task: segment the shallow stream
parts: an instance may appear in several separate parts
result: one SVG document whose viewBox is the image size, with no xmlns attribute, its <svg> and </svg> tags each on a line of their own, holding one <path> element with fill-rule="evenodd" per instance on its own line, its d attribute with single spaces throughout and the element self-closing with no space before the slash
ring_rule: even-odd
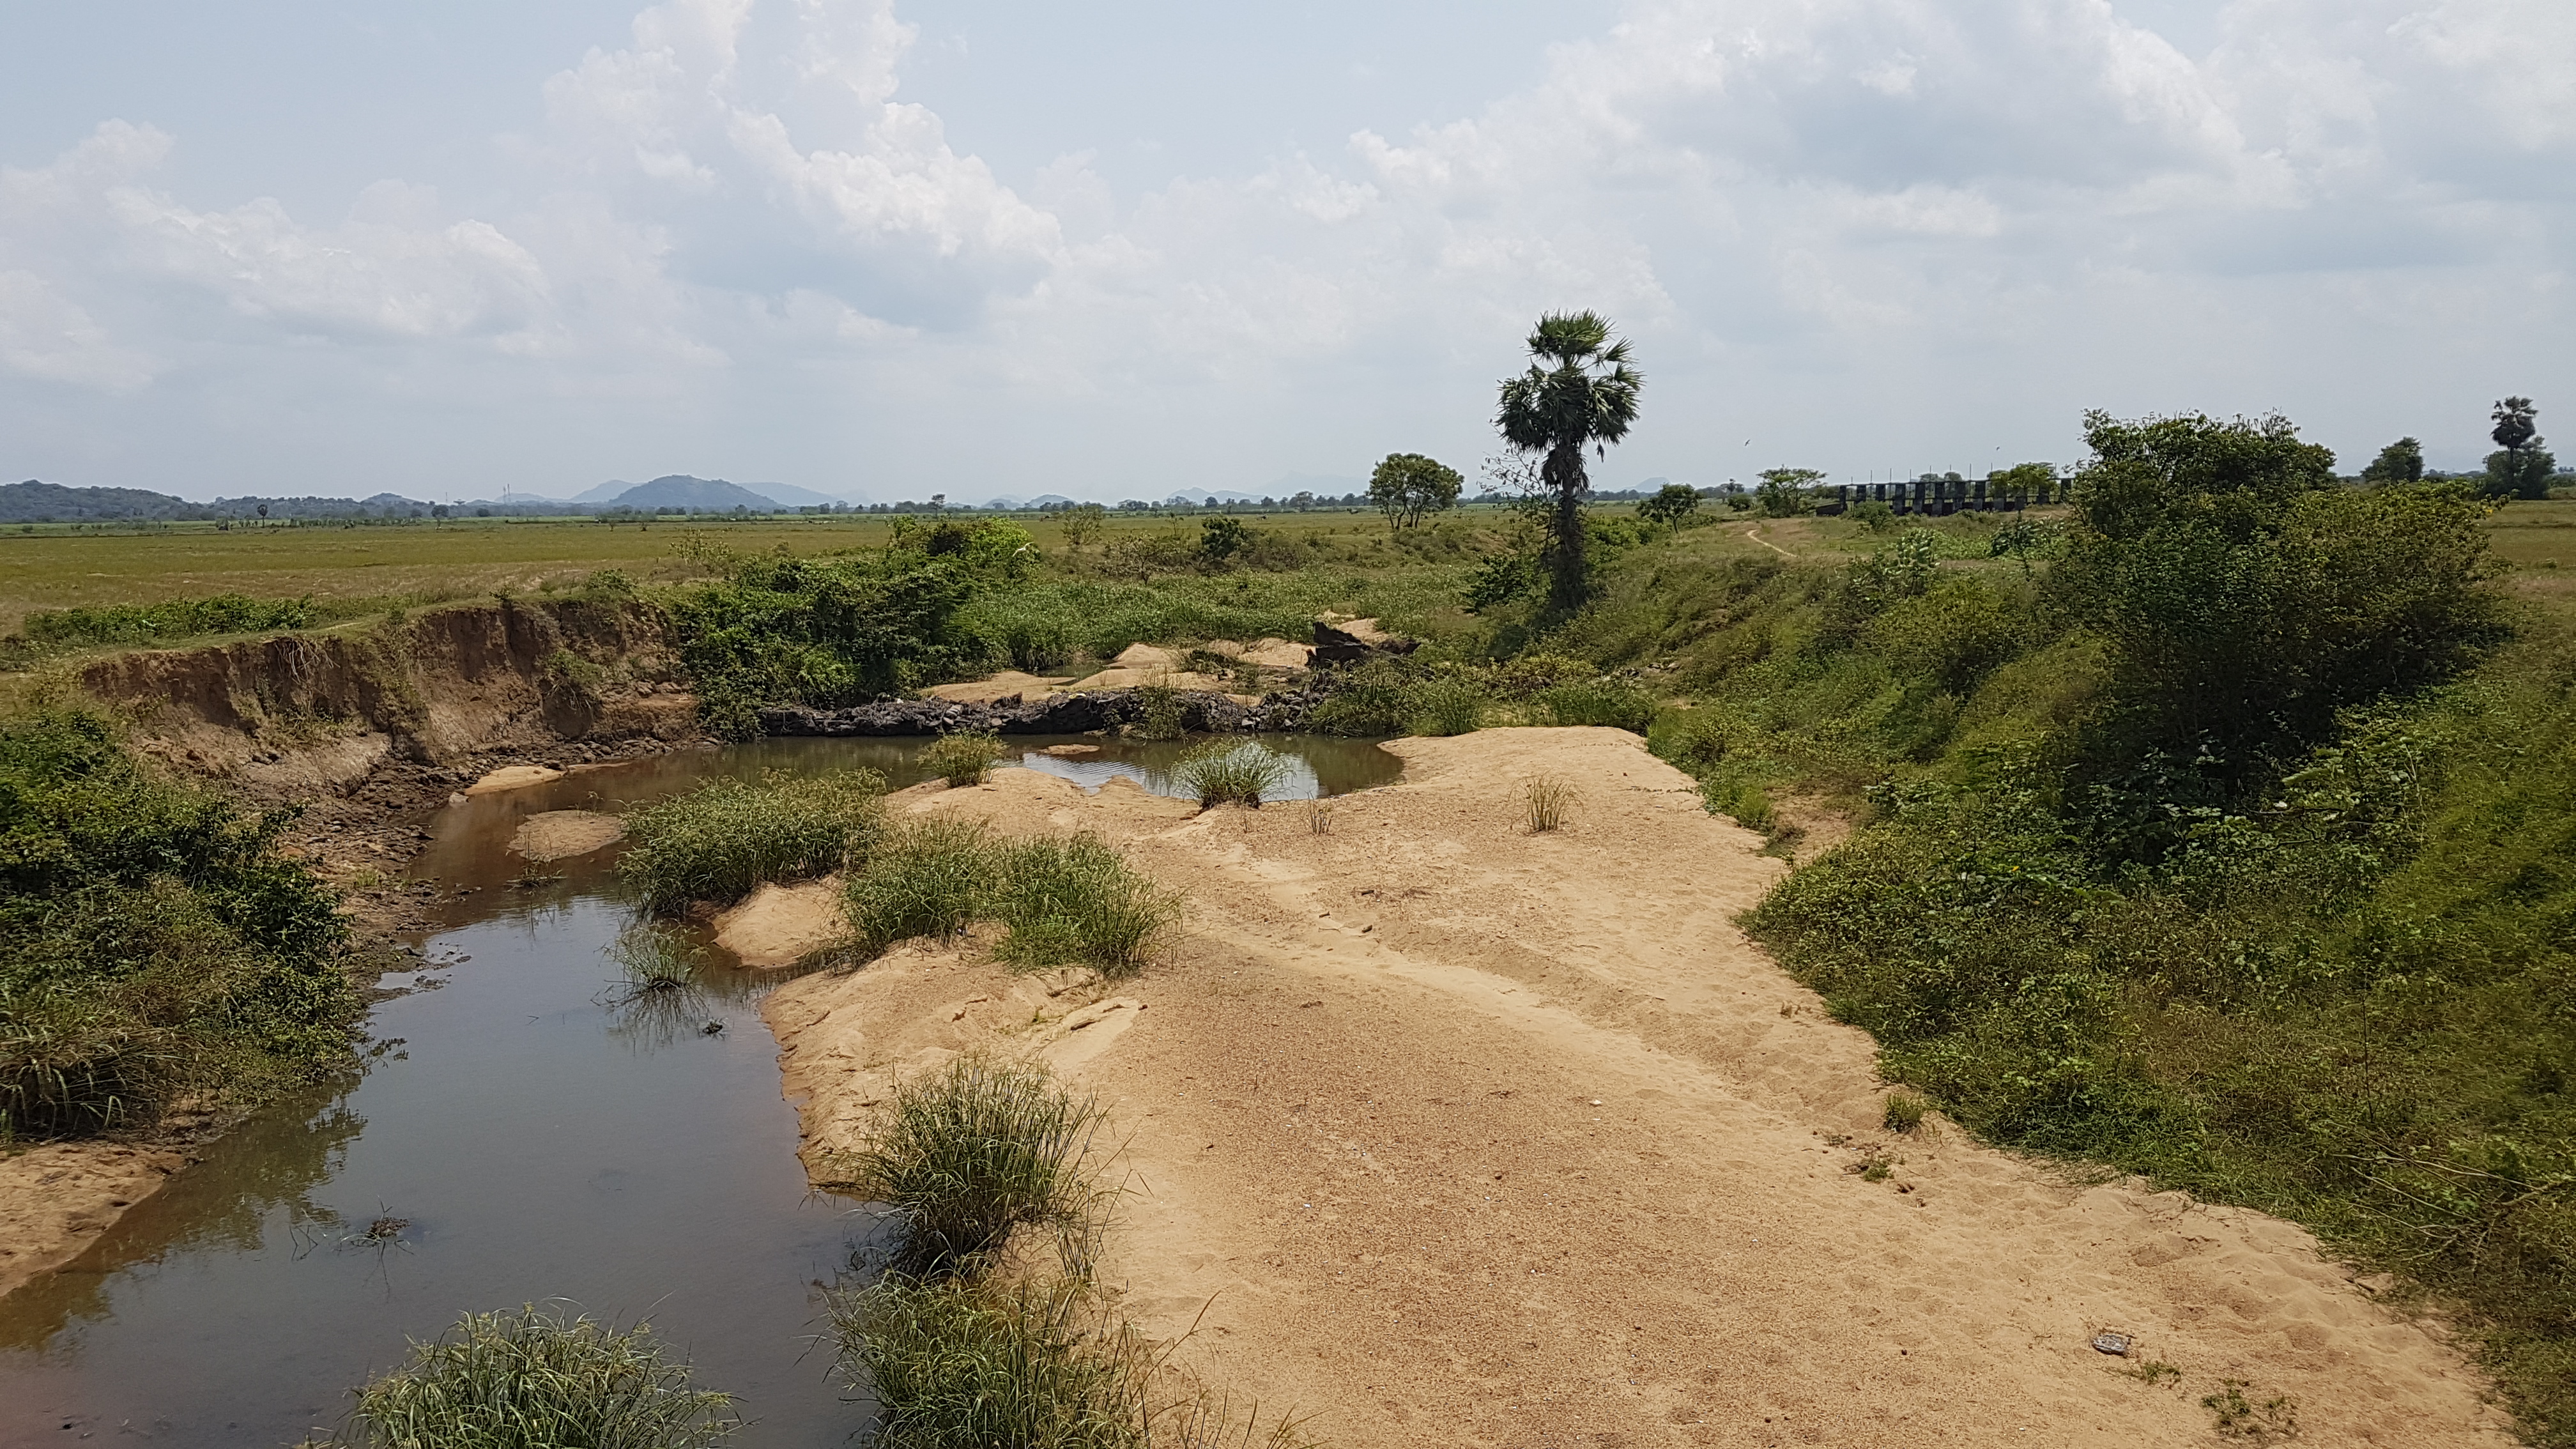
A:
<svg viewBox="0 0 2576 1449">
<path fill-rule="evenodd" d="M 696 1367 L 699 1384 L 733 1393 L 754 1425 L 732 1441 L 749 1449 L 814 1449 L 846 1443 L 868 1415 L 831 1382 L 829 1348 L 818 1346 L 820 1292 L 846 1264 L 864 1224 L 847 1201 L 808 1192 L 754 977 L 712 957 L 689 1011 L 642 1016 L 601 1002 L 616 970 L 603 952 L 634 913 L 616 893 L 612 848 L 542 868 L 563 878 L 531 889 L 512 884 L 529 869 L 505 844 L 527 815 L 554 809 L 619 810 L 725 776 L 869 766 L 899 787 L 920 781 L 919 740 L 798 740 L 666 755 L 447 807 L 422 820 L 431 838 L 409 871 L 441 885 L 441 925 L 421 941 L 426 969 L 391 976 L 368 1024 L 378 1051 L 361 1080 L 278 1104 L 212 1144 L 201 1163 L 128 1213 L 73 1263 L 0 1299 L 0 1446 L 57 1445 L 116 1435 L 193 1446 L 280 1446 L 339 1426 L 353 1388 L 471 1310 L 554 1300 L 623 1325 L 642 1318 Z M 1093 787 L 1120 773 L 1162 792 L 1179 744 L 1012 739 L 1027 763 Z M 1298 762 L 1283 799 L 1336 794 L 1393 781 L 1401 764 L 1368 742 L 1281 735 L 1266 741 Z M 1073 759 L 1035 753 L 1057 742 L 1101 747 Z"/>
</svg>

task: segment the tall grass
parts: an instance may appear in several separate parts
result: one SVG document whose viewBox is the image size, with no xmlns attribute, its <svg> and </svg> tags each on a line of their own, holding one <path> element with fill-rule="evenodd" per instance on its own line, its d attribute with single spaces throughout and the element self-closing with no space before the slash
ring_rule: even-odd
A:
<svg viewBox="0 0 2576 1449">
<path fill-rule="evenodd" d="M 766 882 L 807 877 L 839 870 L 866 853 L 881 829 L 882 778 L 869 770 L 851 770 L 800 778 L 774 778 L 755 784 L 728 779 L 634 812 L 628 819 L 629 843 L 617 870 L 648 911 L 674 915 L 699 902 L 731 904 Z"/>
<path fill-rule="evenodd" d="M 1108 1200 L 1093 1179 L 1097 1168 L 1094 1141 L 1104 1116 L 1091 1099 L 1077 1100 L 1042 1068 L 971 1054 L 954 1060 L 944 1071 L 900 1085 L 873 1125 L 867 1144 L 848 1161 L 852 1191 L 893 1208 L 904 1224 L 894 1268 L 905 1277 L 940 1277 L 980 1271 L 1020 1228 L 1051 1232 L 1065 1263 L 1087 1267 Z"/>
<path fill-rule="evenodd" d="M 1471 733 L 1481 726 L 1486 700 L 1485 691 L 1468 678 L 1436 678 L 1419 686 L 1413 693 L 1413 712 L 1405 726 L 1413 735 L 1443 737 Z"/>
<path fill-rule="evenodd" d="M 1595 680 L 1560 684 L 1540 691 L 1534 700 L 1546 723 L 1559 726 L 1604 726 L 1645 734 L 1656 712 L 1653 699 L 1637 688 L 1607 680 Z"/>
<path fill-rule="evenodd" d="M 963 788 L 981 784 L 994 763 L 1004 755 L 1005 747 L 997 735 L 988 733 L 959 733 L 940 736 L 921 752 L 921 760 L 951 788 Z"/>
<path fill-rule="evenodd" d="M 920 937 L 944 938 L 958 935 L 986 912 L 994 881 L 995 851 L 988 831 L 980 822 L 930 818 L 905 825 L 884 840 L 863 869 L 852 874 L 844 884 L 844 911 L 861 946 L 874 953 L 898 941 Z"/>
<path fill-rule="evenodd" d="M 348 1449 L 708 1449 L 743 1426 L 729 1414 L 731 1395 L 691 1388 L 689 1367 L 668 1359 L 646 1325 L 622 1331 L 583 1316 L 570 1319 L 532 1305 L 515 1312 L 469 1313 L 436 1341 L 414 1344 L 408 1363 L 359 1389 L 342 1444 Z"/>
<path fill-rule="evenodd" d="M 1173 769 L 1173 781 L 1196 798 L 1204 809 L 1233 801 L 1257 808 L 1289 777 L 1289 760 L 1255 741 L 1238 741 L 1216 738 L 1193 748 Z"/>
<path fill-rule="evenodd" d="M 684 1035 L 698 1031 L 708 1019 L 708 1000 L 697 984 L 702 954 L 678 929 L 647 919 L 626 926 L 605 953 L 620 967 L 620 976 L 595 999 L 617 1015 L 610 1032 L 647 1050 L 668 1046 Z"/>
<path fill-rule="evenodd" d="M 1539 774 L 1523 781 L 1524 820 L 1529 832 L 1534 834 L 1551 832 L 1561 827 L 1573 796 L 1573 787 L 1561 777 L 1551 774 Z"/>
<path fill-rule="evenodd" d="M 929 1281 L 892 1277 L 866 1290 L 836 1297 L 831 1308 L 843 1374 L 872 1390 L 882 1415 L 872 1443 L 880 1449 L 985 1449 L 989 1446 L 1027 1446 L 1031 1449 L 1141 1449 L 1152 1358 L 1137 1338 L 1074 1282 L 1006 1288 L 957 1280 Z"/>
<path fill-rule="evenodd" d="M 1093 965 L 1111 979 L 1134 974 L 1181 915 L 1180 899 L 1125 863 L 1117 853 L 1095 837 L 1084 835 L 1067 840 L 1036 839 L 1013 843 L 999 848 L 993 912 L 1009 930 L 997 953 L 1006 961 L 1031 968 L 1071 962 Z"/>
</svg>

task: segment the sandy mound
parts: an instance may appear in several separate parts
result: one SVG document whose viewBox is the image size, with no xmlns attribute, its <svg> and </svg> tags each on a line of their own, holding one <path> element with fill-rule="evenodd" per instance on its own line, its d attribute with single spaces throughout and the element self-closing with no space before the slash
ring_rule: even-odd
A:
<svg viewBox="0 0 2576 1449">
<path fill-rule="evenodd" d="M 766 883 L 743 902 L 715 916 L 715 944 L 734 955 L 746 968 L 769 969 L 793 965 L 842 941 L 848 930 L 839 899 L 840 878 L 834 876 L 787 886 Z"/>
<path fill-rule="evenodd" d="M 1702 811 L 1694 784 L 1619 731 L 1527 729 L 1401 742 L 1406 781 L 1341 799 L 1323 836 L 1297 811 L 1212 810 L 1015 771 L 912 807 L 980 815 L 1013 832 L 1096 830 L 1191 899 L 1190 935 L 1174 959 L 1117 988 L 1137 1005 L 1073 1033 L 1062 1000 L 963 951 L 900 955 L 860 973 L 793 982 L 767 1005 L 816 1156 L 855 1132 L 866 1099 L 896 1077 L 979 1043 L 1045 1055 L 1114 1107 L 1132 1189 L 1107 1270 L 1142 1329 L 1170 1339 L 1199 1324 L 1181 1359 L 1239 1396 L 1316 1413 L 1313 1432 L 1338 1445 L 1767 1444 L 2184 1446 L 2217 1442 L 2201 1397 L 2238 1378 L 2254 1401 L 2289 1395 L 2311 1444 L 2507 1445 L 2478 1375 L 2429 1328 L 2377 1305 L 2294 1226 L 2126 1186 L 2077 1186 L 2042 1166 L 1975 1146 L 1936 1120 L 1905 1139 L 1883 1132 L 1869 1039 L 1836 1023 L 1731 925 L 1784 868 L 1753 835 Z M 1578 786 L 1566 828 L 1532 837 L 1521 826 L 1520 781 L 1544 769 Z M 2103 1327 L 2137 1336 L 2128 1362 L 2088 1346 Z M 2152 1358 L 2183 1377 L 2155 1386 L 2119 1371 Z"/>
<path fill-rule="evenodd" d="M 461 792 L 469 796 L 478 796 L 547 783 L 564 777 L 565 771 L 537 765 L 511 765 L 492 770 Z"/>
<path fill-rule="evenodd" d="M 1001 700 L 1045 695 L 1068 683 L 1068 679 L 1038 676 L 1006 669 L 983 680 L 931 686 L 921 691 L 929 697 L 964 703 L 989 703 Z"/>
<path fill-rule="evenodd" d="M 73 1259 L 129 1207 L 154 1193 L 189 1161 L 182 1153 L 123 1143 L 91 1141 L 39 1145 L 0 1160 L 0 1296 L 32 1277 Z"/>
<path fill-rule="evenodd" d="M 586 811 L 551 811 L 528 817 L 514 833 L 507 848 L 525 858 L 541 862 L 581 855 L 604 847 L 624 837 L 625 823 L 615 816 Z"/>
<path fill-rule="evenodd" d="M 1310 645 L 1293 643 L 1277 637 L 1266 637 L 1247 645 L 1236 641 L 1220 639 L 1209 641 L 1201 647 L 1206 651 L 1232 659 L 1275 668 L 1303 668 L 1308 666 L 1313 651 Z"/>
</svg>

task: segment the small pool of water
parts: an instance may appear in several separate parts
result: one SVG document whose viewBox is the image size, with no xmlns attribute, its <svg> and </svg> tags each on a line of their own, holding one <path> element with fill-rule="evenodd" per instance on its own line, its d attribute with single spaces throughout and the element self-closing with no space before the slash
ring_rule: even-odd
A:
<svg viewBox="0 0 2576 1449">
<path fill-rule="evenodd" d="M 421 822 L 431 836 L 411 872 L 441 885 L 440 926 L 422 941 L 429 968 L 385 983 L 416 988 L 379 1004 L 368 1025 L 380 1051 L 360 1081 L 277 1104 L 209 1147 L 206 1159 L 124 1217 L 73 1264 L 0 1300 L 0 1447 L 131 1436 L 193 1446 L 280 1446 L 340 1424 L 351 1387 L 402 1359 L 408 1338 L 434 1337 L 461 1313 L 556 1299 L 623 1324 L 647 1317 L 710 1387 L 740 1395 L 747 1449 L 843 1445 L 868 1417 L 829 1380 L 830 1350 L 815 1346 L 820 1291 L 847 1262 L 867 1220 L 804 1184 L 792 1107 L 781 1098 L 773 1041 L 756 1013 L 762 981 L 712 961 L 682 1009 L 646 1015 L 613 1004 L 608 946 L 633 914 L 615 893 L 613 849 L 547 867 L 563 878 L 530 890 L 512 884 L 528 867 L 504 848 L 521 819 L 545 809 L 617 809 L 665 797 L 717 777 L 869 766 L 898 788 L 923 779 L 918 740 L 789 740 L 653 757 L 443 809 Z M 1181 744 L 1013 738 L 1029 764 L 1095 787 L 1117 773 L 1162 792 Z M 1265 740 L 1297 762 L 1285 799 L 1391 783 L 1401 762 L 1366 742 L 1282 735 Z M 1036 753 L 1058 742 L 1101 747 L 1071 759 Z M 386 1241 L 368 1236 L 377 1218 L 402 1220 Z"/>
</svg>

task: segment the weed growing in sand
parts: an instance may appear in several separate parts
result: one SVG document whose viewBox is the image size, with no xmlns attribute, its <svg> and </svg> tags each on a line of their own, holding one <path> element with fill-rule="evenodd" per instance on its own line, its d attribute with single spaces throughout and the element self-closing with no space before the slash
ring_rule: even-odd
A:
<svg viewBox="0 0 2576 1449">
<path fill-rule="evenodd" d="M 2136 1378 L 2152 1386 L 2160 1384 L 2167 1380 L 2179 1380 L 2182 1372 L 2172 1364 L 2159 1360 L 2149 1360 L 2130 1368 L 2119 1370 L 2123 1375 Z"/>
<path fill-rule="evenodd" d="M 1526 778 L 1523 787 L 1525 822 L 1531 834 L 1555 831 L 1563 824 L 1573 793 L 1571 785 L 1561 777 L 1549 773 Z"/>
<path fill-rule="evenodd" d="M 513 1313 L 467 1314 L 435 1342 L 414 1344 L 408 1363 L 360 1388 L 341 1445 L 348 1449 L 523 1449 L 574 1444 L 597 1449 L 701 1449 L 720 1443 L 742 1425 L 729 1414 L 731 1395 L 691 1388 L 688 1366 L 667 1360 L 647 1326 L 621 1331 L 583 1316 L 569 1320 L 531 1305 Z"/>
<path fill-rule="evenodd" d="M 1310 834 L 1321 835 L 1330 834 L 1333 807 L 1329 802 L 1319 799 L 1308 802 L 1305 811 L 1306 820 Z"/>
<path fill-rule="evenodd" d="M 2299 1435 L 2295 1400 L 2278 1395 L 2259 1404 L 2249 1401 L 2242 1391 L 2248 1386 L 2245 1380 L 2225 1379 L 2221 1391 L 2204 1396 L 2200 1405 L 2213 1413 L 2216 1430 L 2223 1436 L 2260 1444 L 2277 1443 Z"/>
<path fill-rule="evenodd" d="M 1909 1093 L 1898 1092 L 1889 1095 L 1884 1108 L 1884 1125 L 1888 1130 L 1899 1133 L 1912 1133 L 1920 1126 L 1929 1104 L 1921 1098 Z"/>
<path fill-rule="evenodd" d="M 1196 796 L 1203 809 L 1231 801 L 1259 808 L 1265 796 L 1273 794 L 1290 773 L 1287 759 L 1256 742 L 1212 739 L 1196 747 L 1175 766 L 1172 778 L 1182 789 Z"/>
<path fill-rule="evenodd" d="M 655 914 L 678 914 L 694 902 L 733 903 L 766 882 L 822 875 L 840 869 L 868 850 L 880 830 L 883 779 L 869 770 L 851 770 L 801 778 L 772 778 L 758 784 L 729 780 L 641 809 L 628 817 L 629 846 L 617 864 L 620 876 Z"/>
<path fill-rule="evenodd" d="M 1006 749 L 997 735 L 989 733 L 960 733 L 941 736 L 922 751 L 921 759 L 953 789 L 981 784 L 992 765 L 1004 755 Z"/>
<path fill-rule="evenodd" d="M 1036 1227 L 1053 1233 L 1065 1264 L 1086 1267 L 1109 1199 L 1095 1183 L 1094 1139 L 1104 1115 L 1093 1100 L 1077 1100 L 1042 1068 L 971 1054 L 954 1060 L 944 1071 L 903 1084 L 881 1111 L 865 1146 L 850 1161 L 852 1189 L 865 1198 L 892 1206 L 905 1224 L 893 1267 L 902 1277 L 925 1278 L 978 1273 L 1017 1228 Z"/>
<path fill-rule="evenodd" d="M 873 953 L 906 938 L 956 936 L 984 912 L 994 880 L 996 851 L 983 824 L 974 821 L 931 819 L 908 824 L 883 841 L 862 870 L 853 874 L 844 887 L 844 912 L 862 947 Z"/>
<path fill-rule="evenodd" d="M 1032 968 L 1075 962 L 1093 965 L 1112 978 L 1134 974 L 1180 914 L 1180 899 L 1138 872 L 1098 838 L 1085 835 L 1066 840 L 1027 840 L 998 848 L 993 913 L 1009 930 L 996 952 L 1005 961 Z"/>
<path fill-rule="evenodd" d="M 1141 1418 L 1152 1361 L 1128 1329 L 1105 1316 L 1094 1299 L 1073 1284 L 1006 1289 L 960 1280 L 927 1282 L 891 1276 L 871 1288 L 836 1298 L 830 1311 L 843 1375 L 874 1393 L 882 1415 L 873 1443 L 883 1449 L 950 1449 L 954 1446 L 1043 1445 L 1082 1449 L 1142 1449 Z"/>
</svg>

